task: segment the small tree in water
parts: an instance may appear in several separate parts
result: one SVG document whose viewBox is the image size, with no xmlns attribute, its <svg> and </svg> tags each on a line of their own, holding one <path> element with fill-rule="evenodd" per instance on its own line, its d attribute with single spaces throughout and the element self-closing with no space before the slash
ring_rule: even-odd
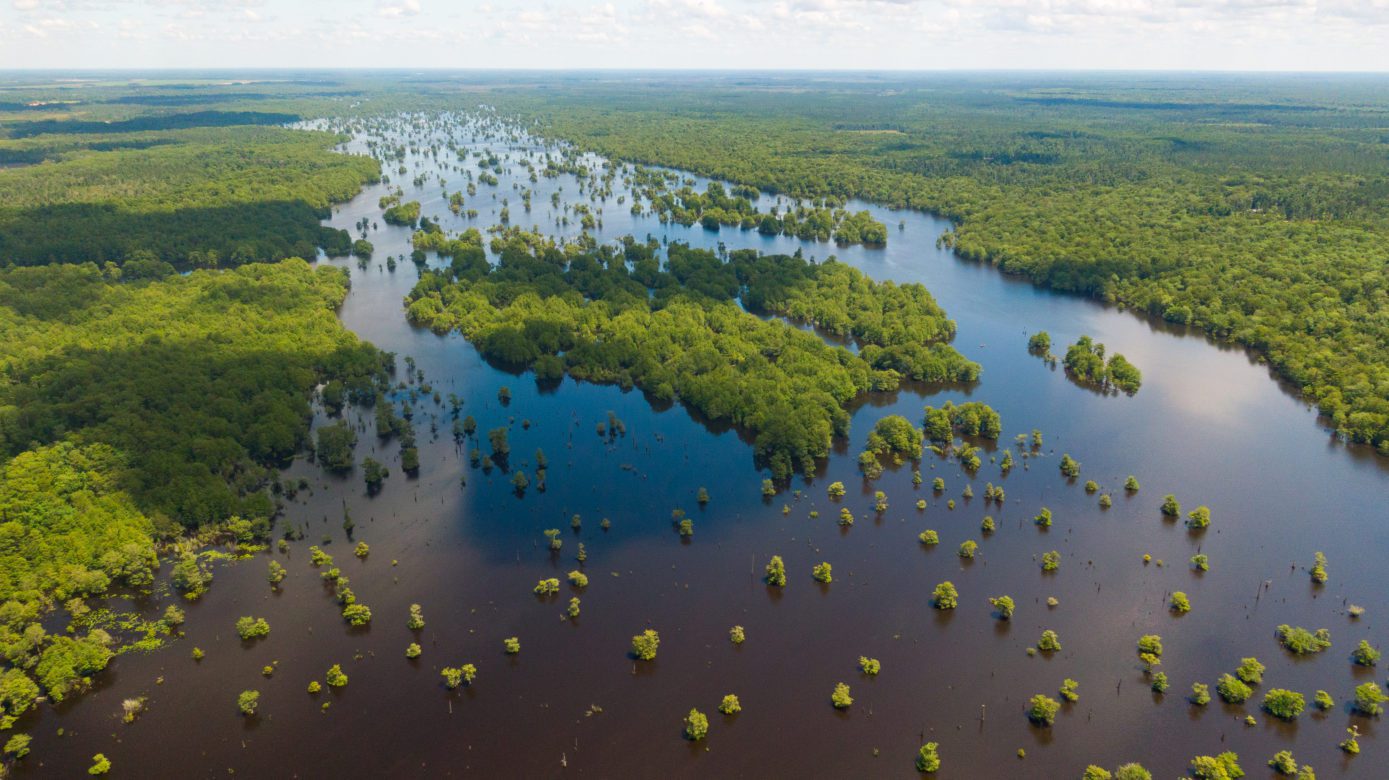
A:
<svg viewBox="0 0 1389 780">
<path fill-rule="evenodd" d="M 703 739 L 708 735 L 709 725 L 707 717 L 696 709 L 692 709 L 684 721 L 685 725 L 684 732 L 686 737 L 693 741 L 698 741 Z"/>
<path fill-rule="evenodd" d="M 938 609 L 944 610 L 949 609 L 955 609 L 958 605 L 959 593 L 951 581 L 945 581 L 936 586 L 933 593 L 933 606 Z"/>
<path fill-rule="evenodd" d="M 1054 724 L 1055 718 L 1060 706 L 1059 702 L 1042 694 L 1036 694 L 1030 700 L 1027 714 L 1029 719 L 1035 724 L 1042 726 L 1050 726 Z"/>
<path fill-rule="evenodd" d="M 785 586 L 787 580 L 784 562 L 780 556 L 774 554 L 765 568 L 766 580 L 767 584 L 778 587 Z"/>
<path fill-rule="evenodd" d="M 633 654 L 640 660 L 651 661 L 656 657 L 659 644 L 659 635 L 655 630 L 647 629 L 641 634 L 632 637 L 631 649 Z"/>
<path fill-rule="evenodd" d="M 940 770 L 941 762 L 938 753 L 938 743 L 932 742 L 928 742 L 920 748 L 916 761 L 916 767 L 919 772 L 926 773 L 932 773 Z"/>
<path fill-rule="evenodd" d="M 1003 595 L 998 597 L 989 599 L 990 604 L 996 609 L 1001 620 L 1011 620 L 1015 607 L 1014 600 L 1009 596 Z"/>
<path fill-rule="evenodd" d="M 850 694 L 850 689 L 848 685 L 841 682 L 836 684 L 831 697 L 833 706 L 837 709 L 845 709 L 853 704 L 853 699 Z"/>
</svg>

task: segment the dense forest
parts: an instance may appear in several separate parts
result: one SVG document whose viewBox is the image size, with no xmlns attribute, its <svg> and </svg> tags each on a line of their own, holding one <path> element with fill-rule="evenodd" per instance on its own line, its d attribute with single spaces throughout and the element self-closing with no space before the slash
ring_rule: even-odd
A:
<svg viewBox="0 0 1389 780">
<path fill-rule="evenodd" d="M 503 363 L 535 369 L 539 381 L 555 381 L 566 374 L 583 380 L 639 387 L 659 401 L 679 400 L 710 419 L 731 422 L 753 435 L 757 459 L 782 480 L 797 470 L 810 472 L 848 426 L 847 404 L 869 390 L 894 390 L 904 377 L 924 381 L 973 381 L 980 369 L 949 346 L 955 327 L 922 286 L 874 282 L 847 265 L 737 250 L 724 259 L 711 252 L 671 244 L 664 267 L 655 253 L 659 245 L 626 239 L 622 252 L 612 247 L 557 246 L 513 228 L 492 240 L 499 262 L 489 266 L 477 231 L 452 240 L 424 230 L 416 235 L 415 245 L 449 253 L 453 264 L 444 272 L 426 272 L 410 296 L 409 318 L 439 331 L 459 330 L 486 355 Z M 739 299 L 752 311 L 781 315 L 859 342 L 858 355 L 777 319 L 764 319 L 738 306 Z"/>
<path fill-rule="evenodd" d="M 5 269 L 0 276 L 0 430 L 0 642 L 7 664 L 3 682 L 6 718 L 26 709 L 39 688 L 55 701 L 80 688 L 119 648 L 119 640 L 100 627 L 78 636 L 47 635 L 40 622 L 55 607 L 65 605 L 75 620 L 89 611 L 82 599 L 153 584 L 156 539 L 176 539 L 182 530 L 225 521 L 243 538 L 264 534 L 276 509 L 268 491 L 278 465 L 306 444 L 310 395 L 317 383 L 337 378 L 359 399 L 371 400 L 388 358 L 341 327 L 334 312 L 348 290 L 343 272 L 292 261 L 157 279 L 119 280 L 90 264 Z"/>
<path fill-rule="evenodd" d="M 679 167 L 774 192 L 806 197 L 849 196 L 940 213 L 958 222 L 944 240 L 962 254 L 1056 288 L 1093 296 L 1252 347 L 1324 411 L 1342 436 L 1389 451 L 1389 246 L 1382 237 L 1389 224 L 1389 159 L 1384 132 L 1389 106 L 1372 88 L 1345 81 L 1328 90 L 1312 82 L 1207 77 L 1193 81 L 1078 76 L 1061 85 L 1023 76 L 988 80 L 957 76 L 884 78 L 808 90 L 721 80 L 582 82 L 561 91 L 495 90 L 488 100 L 531 121 L 538 131 L 623 160 Z"/>
<path fill-rule="evenodd" d="M 255 92 L 231 93 L 231 103 L 215 90 L 185 90 L 181 96 L 157 90 L 88 88 L 80 93 L 85 100 L 35 89 L 26 94 L 41 110 L 13 106 L 0 114 L 0 266 L 124 261 L 149 254 L 180 269 L 231 265 L 298 256 L 312 259 L 319 247 L 334 255 L 348 255 L 351 242 L 347 232 L 320 227 L 332 204 L 347 199 L 378 175 L 377 165 L 369 159 L 332 152 L 337 136 L 276 127 L 299 119 L 296 109 L 308 110 L 315 104 L 307 99 L 293 100 L 291 87 L 277 101 L 258 100 Z"/>
</svg>

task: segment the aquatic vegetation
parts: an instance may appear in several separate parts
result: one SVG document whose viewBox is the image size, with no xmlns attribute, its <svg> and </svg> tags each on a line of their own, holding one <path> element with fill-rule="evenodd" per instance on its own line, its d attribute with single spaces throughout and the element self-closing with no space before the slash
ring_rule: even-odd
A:
<svg viewBox="0 0 1389 780">
<path fill-rule="evenodd" d="M 831 583 L 833 579 L 831 565 L 827 562 L 822 562 L 812 566 L 812 576 L 816 581 L 827 584 Z"/>
<path fill-rule="evenodd" d="M 1360 747 L 1358 741 L 1359 731 L 1357 726 L 1353 724 L 1347 728 L 1348 737 L 1338 745 L 1341 750 L 1349 755 L 1357 755 L 1360 751 Z"/>
<path fill-rule="evenodd" d="M 876 676 L 881 671 L 881 664 L 878 659 L 861 656 L 858 661 L 860 670 L 865 674 L 871 676 Z"/>
<path fill-rule="evenodd" d="M 1237 704 L 1245 702 L 1253 693 L 1250 687 L 1232 675 L 1224 674 L 1217 680 L 1217 693 L 1226 703 Z"/>
<path fill-rule="evenodd" d="M 722 699 L 718 707 L 718 711 L 725 715 L 732 715 L 740 712 L 742 708 L 738 697 L 733 694 L 726 694 Z"/>
<path fill-rule="evenodd" d="M 1027 713 L 1028 719 L 1036 725 L 1049 727 L 1054 724 L 1056 716 L 1061 706 L 1059 702 L 1043 694 L 1035 694 L 1029 701 Z"/>
<path fill-rule="evenodd" d="M 735 625 L 730 630 L 729 634 L 731 642 L 736 645 L 740 645 L 745 641 L 746 637 L 744 628 L 740 625 Z"/>
<path fill-rule="evenodd" d="M 926 406 L 923 433 L 925 439 L 940 445 L 949 445 L 957 435 L 997 440 L 1002 433 L 1001 416 L 987 404 L 980 402 L 965 402 L 958 405 L 948 400 L 941 408 Z"/>
<path fill-rule="evenodd" d="M 1072 679 L 1066 678 L 1060 687 L 1059 692 L 1062 698 L 1069 702 L 1074 702 L 1078 701 L 1079 697 L 1078 689 L 1079 683 Z"/>
<path fill-rule="evenodd" d="M 1247 657 L 1242 659 L 1240 664 L 1235 671 L 1235 675 L 1242 682 L 1252 685 L 1261 683 L 1263 674 L 1266 669 L 1265 665 L 1260 662 L 1255 657 Z"/>
<path fill-rule="evenodd" d="M 1275 688 L 1266 691 L 1262 704 L 1262 708 L 1274 716 L 1284 720 L 1292 720 L 1298 717 L 1305 708 L 1305 699 L 1302 694 L 1285 689 Z"/>
<path fill-rule="evenodd" d="M 779 587 L 785 587 L 787 580 L 785 566 L 781 557 L 777 555 L 773 555 L 765 568 L 765 580 L 768 585 Z"/>
<path fill-rule="evenodd" d="M 1042 563 L 1042 570 L 1049 572 L 1058 570 L 1061 562 L 1061 557 L 1058 551 L 1053 550 L 1043 554 L 1041 559 Z"/>
<path fill-rule="evenodd" d="M 362 626 L 367 624 L 371 621 L 372 614 L 370 610 L 366 605 L 359 603 L 351 603 L 346 605 L 342 611 L 343 618 L 352 626 Z"/>
<path fill-rule="evenodd" d="M 684 721 L 684 733 L 686 738 L 692 741 L 698 741 L 703 739 L 707 736 L 709 729 L 708 717 L 696 709 L 691 709 Z"/>
<path fill-rule="evenodd" d="M 1044 652 L 1053 652 L 1061 650 L 1061 645 L 1057 633 L 1050 629 L 1043 631 L 1040 639 L 1037 644 L 1037 649 Z"/>
<path fill-rule="evenodd" d="M 1193 683 L 1189 699 L 1192 704 L 1199 706 L 1205 706 L 1209 704 L 1211 700 L 1211 696 L 1209 690 L 1209 686 L 1205 683 Z"/>
<path fill-rule="evenodd" d="M 1282 624 L 1277 629 L 1278 638 L 1285 648 L 1294 653 L 1300 655 L 1319 653 L 1331 647 L 1331 641 L 1329 631 L 1324 628 L 1312 632 L 1300 627 L 1292 627 L 1286 624 Z"/>
<path fill-rule="evenodd" d="M 1170 610 L 1179 614 L 1183 614 L 1191 611 L 1191 604 L 1187 595 L 1181 591 L 1174 591 L 1171 595 L 1169 601 L 1169 606 Z"/>
<path fill-rule="evenodd" d="M 631 652 L 636 658 L 646 661 L 655 660 L 660 641 L 658 632 L 648 628 L 641 633 L 632 637 L 631 646 Z"/>
<path fill-rule="evenodd" d="M 256 618 L 248 616 L 243 616 L 236 621 L 236 630 L 238 635 L 242 640 L 247 641 L 268 636 L 270 629 L 268 622 L 263 618 Z"/>
<path fill-rule="evenodd" d="M 1063 454 L 1059 466 L 1062 475 L 1071 478 L 1079 477 L 1080 469 L 1080 464 L 1073 459 L 1069 454 Z"/>
<path fill-rule="evenodd" d="M 831 702 L 836 709 L 845 709 L 851 706 L 854 701 L 850 694 L 850 689 L 848 685 L 841 682 L 835 685 L 831 695 Z"/>
<path fill-rule="evenodd" d="M 1383 703 L 1389 700 L 1389 695 L 1386 695 L 1377 683 L 1370 681 L 1357 686 L 1354 691 L 1354 706 L 1355 711 L 1367 716 L 1377 716 L 1383 712 Z"/>
<path fill-rule="evenodd" d="M 924 773 L 932 773 L 938 771 L 941 766 L 941 762 L 938 751 L 938 743 L 932 742 L 928 742 L 921 746 L 917 755 L 915 765 L 918 771 Z"/>
<path fill-rule="evenodd" d="M 995 609 L 998 613 L 1000 619 L 1005 620 L 1011 619 L 1015 608 L 1014 600 L 1010 596 L 1002 595 L 1002 596 L 990 598 L 989 602 Z"/>
<path fill-rule="evenodd" d="M 508 655 L 517 655 L 520 651 L 520 643 L 518 637 L 508 637 L 503 639 L 504 653 Z"/>
<path fill-rule="evenodd" d="M 936 609 L 945 610 L 954 609 L 958 606 L 959 594 L 952 582 L 946 581 L 938 584 L 933 591 L 932 604 Z"/>
<path fill-rule="evenodd" d="M 1173 494 L 1167 494 L 1164 498 L 1161 507 L 1161 513 L 1165 516 L 1174 518 L 1179 516 L 1181 512 L 1181 508 L 1179 503 Z"/>
<path fill-rule="evenodd" d="M 1201 780 L 1229 780 L 1244 777 L 1245 773 L 1239 765 L 1237 753 L 1227 751 L 1213 757 L 1204 755 L 1194 757 L 1190 764 L 1192 777 Z"/>
<path fill-rule="evenodd" d="M 1328 581 L 1329 577 L 1327 570 L 1327 561 L 1326 556 L 1319 551 L 1314 554 L 1314 563 L 1309 573 L 1313 582 L 1320 584 L 1324 584 Z"/>
<path fill-rule="evenodd" d="M 347 685 L 348 681 L 348 677 L 342 670 L 340 664 L 333 664 L 327 671 L 325 675 L 325 681 L 331 687 L 343 687 Z"/>
<path fill-rule="evenodd" d="M 929 529 L 920 533 L 918 537 L 920 542 L 924 545 L 931 546 L 935 545 L 939 543 L 939 538 L 938 534 L 935 530 Z"/>
<path fill-rule="evenodd" d="M 240 693 L 237 700 L 238 708 L 242 714 L 249 717 L 256 715 L 259 703 L 260 693 L 255 690 L 245 690 Z"/>
</svg>

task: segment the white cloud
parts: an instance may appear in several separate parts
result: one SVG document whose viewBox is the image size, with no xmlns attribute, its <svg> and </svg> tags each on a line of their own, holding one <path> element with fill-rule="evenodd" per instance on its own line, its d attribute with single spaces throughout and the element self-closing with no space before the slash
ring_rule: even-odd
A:
<svg viewBox="0 0 1389 780">
<path fill-rule="evenodd" d="M 397 18 L 415 16 L 421 13 L 422 9 L 419 0 L 402 0 L 399 2 L 381 4 L 378 9 L 378 14 L 383 17 L 388 18 Z"/>
<path fill-rule="evenodd" d="M 0 0 L 0 67 L 217 66 L 601 67 L 843 68 L 1091 68 L 1389 69 L 1383 41 L 1389 38 L 1389 0 L 530 0 L 524 4 L 477 0 L 183 0 Z M 340 46 L 343 41 L 378 43 L 366 48 Z M 421 41 L 443 41 L 460 45 L 424 46 Z"/>
</svg>

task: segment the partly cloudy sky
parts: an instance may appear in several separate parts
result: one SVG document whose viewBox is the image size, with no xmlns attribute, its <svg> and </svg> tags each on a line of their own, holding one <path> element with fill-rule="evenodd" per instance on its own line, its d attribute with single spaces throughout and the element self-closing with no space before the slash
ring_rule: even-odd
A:
<svg viewBox="0 0 1389 780">
<path fill-rule="evenodd" d="M 863 69 L 1096 68 L 1266 70 L 1389 70 L 1389 0 L 599 0 L 508 2 L 504 0 L 0 0 L 0 68 L 335 67 L 543 68 L 791 68 Z"/>
</svg>

